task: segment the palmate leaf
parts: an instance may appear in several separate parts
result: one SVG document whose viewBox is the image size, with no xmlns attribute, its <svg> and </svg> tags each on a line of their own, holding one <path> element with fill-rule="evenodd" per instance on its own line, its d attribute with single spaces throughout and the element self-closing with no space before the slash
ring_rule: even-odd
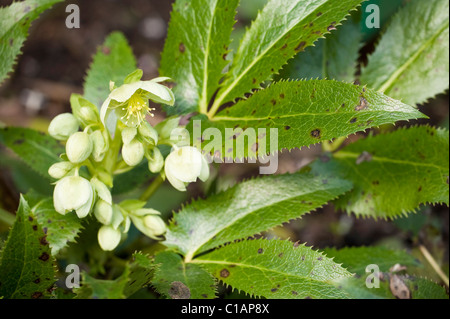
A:
<svg viewBox="0 0 450 319">
<path fill-rule="evenodd" d="M 307 174 L 295 174 L 291 175 L 273 176 L 245 181 L 222 193 L 212 196 L 205 200 L 194 201 L 175 215 L 168 230 L 164 244 L 169 247 L 173 247 L 185 255 L 188 260 L 196 254 L 234 240 L 244 238 L 277 226 L 292 219 L 300 218 L 304 214 L 316 209 L 351 189 L 351 184 L 343 180 L 332 178 L 325 179 Z"/>
<path fill-rule="evenodd" d="M 177 0 L 173 8 L 166 44 L 162 55 L 160 73 L 173 79 L 178 85 L 173 89 L 176 96 L 176 107 L 166 110 L 172 113 L 186 113 L 199 110 L 205 111 L 212 97 L 219 86 L 223 70 L 228 63 L 226 59 L 232 28 L 235 22 L 234 18 L 239 0 Z"/>
<path fill-rule="evenodd" d="M 449 1 L 434 0 L 426 1 L 414 0 L 401 10 L 393 19 L 378 45 L 374 54 L 370 56 L 367 67 L 362 68 L 361 83 L 366 84 L 375 89 L 379 90 L 392 97 L 413 105 L 422 103 L 447 89 L 449 85 Z"/>
<path fill-rule="evenodd" d="M 118 32 L 113 32 L 108 36 L 103 44 L 98 49 L 86 77 L 84 85 L 84 97 L 99 108 L 108 96 L 110 92 L 110 80 L 118 84 L 116 85 L 121 85 L 126 76 L 136 70 L 136 61 L 132 51 L 126 39 L 122 33 Z"/>
<path fill-rule="evenodd" d="M 281 72 L 281 77 L 287 79 L 318 79 L 333 79 L 348 82 L 353 82 L 355 78 L 356 67 L 360 49 L 362 45 L 362 34 L 360 30 L 360 22 L 355 18 L 350 18 L 344 22 L 342 26 L 338 26 L 337 30 L 326 36 L 326 39 L 319 39 L 314 46 L 309 47 L 299 54 L 285 66 Z"/>
<path fill-rule="evenodd" d="M 0 268 L 0 297 L 8 299 L 34 299 L 49 296 L 53 287 L 55 274 L 53 266 L 53 258 L 50 253 L 50 248 L 43 230 L 38 223 L 28 204 L 22 196 L 21 198 L 14 225 L 10 232 L 5 246 L 2 252 L 2 256 Z"/>
<path fill-rule="evenodd" d="M 212 275 L 196 264 L 189 263 L 185 263 L 179 255 L 173 252 L 167 251 L 156 254 L 154 262 L 157 266 L 152 284 L 158 292 L 172 299 L 211 299 L 215 298 L 216 292 L 216 282 Z"/>
<path fill-rule="evenodd" d="M 414 108 L 392 99 L 378 92 L 356 85 L 336 81 L 318 80 L 279 82 L 264 90 L 259 91 L 247 100 L 242 100 L 235 105 L 222 111 L 209 121 L 202 115 L 194 119 L 202 120 L 200 129 L 204 132 L 209 127 L 218 128 L 223 136 L 222 149 L 214 150 L 215 156 L 220 152 L 221 158 L 233 158 L 254 157 L 278 150 L 298 148 L 362 131 L 368 128 L 398 121 L 427 117 Z M 255 130 L 257 138 L 252 142 L 248 142 L 245 134 L 241 133 L 249 128 Z M 245 147 L 233 147 L 233 137 L 226 136 L 227 128 L 236 131 L 235 143 L 245 145 Z M 194 144 L 198 142 L 198 137 L 194 136 L 195 124 L 192 120 L 188 128 L 194 137 Z M 207 149 L 210 142 L 206 137 L 203 142 L 202 149 Z M 278 130 L 276 136 L 273 132 L 274 128 Z M 257 130 L 262 129 L 266 131 L 262 133 Z M 232 147 L 226 146 L 229 141 Z"/>
<path fill-rule="evenodd" d="M 76 294 L 76 299 L 123 299 L 130 296 L 143 287 L 149 284 L 153 275 L 153 271 L 154 266 L 148 257 L 140 253 L 134 253 L 130 262 L 126 264 L 125 268 L 121 276 L 120 276 L 114 280 L 108 280 L 96 279 L 83 272 L 82 278 L 82 286 L 74 290 Z"/>
<path fill-rule="evenodd" d="M 213 115 L 222 104 L 241 98 L 247 93 L 251 93 L 253 89 L 259 89 L 261 83 L 267 80 L 274 74 L 280 70 L 284 64 L 296 54 L 312 44 L 318 39 L 330 31 L 346 17 L 350 11 L 360 4 L 362 0 L 345 0 L 341 1 L 319 0 L 315 1 L 297 0 L 288 1 L 278 0 L 270 0 L 247 31 L 234 57 L 232 65 L 212 107 L 211 111 Z"/>
<path fill-rule="evenodd" d="M 353 181 L 354 185 L 353 191 L 340 198 L 336 203 L 338 207 L 359 216 L 369 216 L 377 218 L 392 218 L 416 210 L 420 204 L 432 203 L 430 204 L 442 203 L 449 204 L 449 134 L 447 130 L 437 129 L 426 126 L 403 128 L 388 134 L 373 136 L 358 141 L 337 152 L 328 160 L 323 159 L 313 163 L 313 172 L 320 174 L 329 174 Z"/>
<path fill-rule="evenodd" d="M 5 79 L 10 71 L 11 72 L 17 56 L 21 53 L 21 48 L 27 37 L 29 28 L 32 22 L 38 18 L 40 14 L 62 0 L 25 0 L 27 1 L 13 2 L 10 6 L 6 7 L 0 8 L 0 85 Z"/>
<path fill-rule="evenodd" d="M 67 246 L 69 242 L 74 242 L 76 237 L 83 227 L 82 226 L 80 220 L 75 213 L 70 213 L 63 215 L 55 211 L 52 197 L 44 197 L 34 192 L 30 192 L 25 197 L 30 207 L 40 226 L 46 234 L 46 238 L 49 243 L 51 249 L 52 255 L 56 255 L 61 249 Z"/>
<path fill-rule="evenodd" d="M 192 264 L 201 265 L 225 284 L 254 296 L 261 296 L 272 299 L 323 298 L 347 298 L 346 294 L 333 286 L 331 282 L 341 278 L 350 277 L 350 273 L 339 265 L 319 252 L 303 245 L 299 245 L 288 241 L 259 239 L 261 240 L 248 240 L 230 244 L 192 260 Z"/>
<path fill-rule="evenodd" d="M 11 127 L 7 127 L 5 128 L 0 128 L 0 142 L 11 149 L 31 168 L 47 179 L 51 179 L 48 173 L 48 168 L 56 162 L 60 161 L 59 154 L 64 153 L 64 147 L 56 140 L 42 132 L 39 132 L 29 128 Z"/>
</svg>

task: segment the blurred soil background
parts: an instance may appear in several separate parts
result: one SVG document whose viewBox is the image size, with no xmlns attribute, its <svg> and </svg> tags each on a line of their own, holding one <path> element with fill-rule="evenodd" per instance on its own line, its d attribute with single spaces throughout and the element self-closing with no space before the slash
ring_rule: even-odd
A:
<svg viewBox="0 0 450 319">
<path fill-rule="evenodd" d="M 84 78 L 97 48 L 111 31 L 119 30 L 125 34 L 138 60 L 138 65 L 144 72 L 144 78 L 149 79 L 158 76 L 158 66 L 164 42 L 173 1 L 164 0 L 80 0 L 61 3 L 44 13 L 33 25 L 14 72 L 0 87 L 0 125 L 26 126 L 45 131 L 51 119 L 58 114 L 70 111 L 69 97 L 73 93 L 81 93 Z M 448 274 L 448 255 L 449 211 L 446 206 L 422 207 L 418 214 L 392 221 L 359 219 L 337 211 L 330 205 L 264 235 L 298 240 L 316 248 L 370 245 L 383 244 L 393 248 L 404 248 L 411 251 L 419 259 L 423 259 L 417 247 L 420 242 L 426 246 Z M 17 208 L 19 195 L 34 187 L 51 195 L 52 187 L 19 161 L 8 150 L 0 149 L 0 208 L 12 212 Z M 259 166 L 226 164 L 212 169 L 219 177 L 213 185 L 191 185 L 190 193 L 200 197 L 207 192 L 206 188 L 214 187 L 213 192 L 225 189 L 239 181 L 257 174 Z M 320 147 L 313 147 L 280 154 L 280 164 L 279 173 L 294 172 L 314 160 L 321 151 Z M 160 209 L 168 219 L 172 211 L 178 209 L 182 203 L 188 199 L 186 194 L 181 194 L 168 187 L 163 187 L 152 200 L 153 207 Z M 431 118 L 427 123 L 448 127 L 449 94 L 443 94 L 419 109 Z M 267 0 L 242 0 L 234 37 L 238 38 Z M 81 29 L 66 29 L 65 22 L 67 15 L 64 8 L 71 3 L 78 4 L 81 15 Z M 381 5 L 384 25 L 405 1 L 399 0 L 377 0 Z M 373 50 L 379 30 L 364 30 L 367 45 L 362 49 L 362 64 L 366 55 Z M 423 276 L 439 281 L 434 272 L 426 265 Z M 155 124 L 164 118 L 164 113 L 159 113 L 150 123 Z M 0 6 L 9 5 L 12 1 L 0 0 Z M 4 225 L 0 225 L 0 232 L 7 230 Z M 235 39 L 234 48 L 239 43 Z M 350 139 L 358 139 L 357 135 Z"/>
</svg>

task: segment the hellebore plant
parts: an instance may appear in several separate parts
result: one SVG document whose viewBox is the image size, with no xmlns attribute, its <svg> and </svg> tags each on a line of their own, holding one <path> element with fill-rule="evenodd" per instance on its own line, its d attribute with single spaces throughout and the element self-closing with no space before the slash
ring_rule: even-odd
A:
<svg viewBox="0 0 450 319">
<path fill-rule="evenodd" d="M 60 156 L 68 161 L 56 163 L 50 167 L 48 173 L 57 180 L 53 198 L 55 210 L 62 215 L 74 210 L 79 218 L 85 218 L 91 213 L 103 225 L 98 232 L 98 241 L 101 248 L 106 251 L 112 251 L 120 242 L 122 232 L 127 234 L 131 221 L 144 235 L 160 241 L 167 230 L 157 210 L 142 208 L 145 203 L 137 201 L 138 209 L 131 208 L 124 204 L 115 204 L 112 199 L 110 188 L 115 173 L 126 171 L 140 164 L 145 157 L 148 161 L 149 170 L 153 173 L 160 173 L 162 180 L 166 177 L 175 188 L 184 192 L 188 183 L 196 181 L 197 177 L 206 182 L 209 175 L 208 165 L 203 155 L 195 148 L 186 146 L 178 148 L 175 141 L 165 140 L 170 146 L 174 146 L 174 150 L 165 161 L 157 145 L 159 140 L 158 132 L 146 120 L 147 115 L 153 116 L 149 101 L 173 106 L 175 99 L 172 91 L 161 83 L 170 78 L 158 78 L 148 81 L 141 81 L 143 71 L 138 69 L 126 77 L 122 86 L 116 87 L 114 83 L 110 83 L 111 92 L 101 107 L 100 114 L 95 106 L 84 98 L 76 95 L 72 96 L 72 103 L 77 104 L 75 115 L 68 113 L 59 115 L 52 120 L 49 127 L 49 135 L 61 141 L 66 141 L 66 153 Z M 87 166 L 90 178 L 80 177 L 80 168 Z"/>
<path fill-rule="evenodd" d="M 439 266 L 448 264 L 444 257 L 442 234 L 449 203 L 449 129 L 426 125 L 427 102 L 449 88 L 449 1 L 433 0 L 398 1 L 398 12 L 374 40 L 364 39 L 368 22 L 377 19 L 367 13 L 373 1 L 351 0 L 269 0 L 250 26 L 241 32 L 232 33 L 239 4 L 247 5 L 251 0 L 175 0 L 157 78 L 145 80 L 124 34 L 114 32 L 100 45 L 85 78 L 82 95 L 74 94 L 69 98 L 72 112 L 58 115 L 50 123 L 47 134 L 21 127 L 0 127 L 0 142 L 16 153 L 28 166 L 18 166 L 11 175 L 15 180 L 32 170 L 15 216 L 0 208 L 0 221 L 7 223 L 8 238 L 0 237 L 0 298 L 169 298 L 173 299 L 254 298 L 304 299 L 317 298 L 447 298 L 448 276 Z M 26 37 L 30 22 L 57 0 L 25 0 L 0 9 L 0 81 L 6 77 Z M 323 248 L 322 252 L 295 241 L 319 228 L 329 240 L 321 244 L 372 243 L 366 247 Z M 386 221 L 378 227 L 388 226 L 390 237 L 357 233 L 369 218 Z M 150 125 L 155 108 L 167 116 L 155 125 Z M 378 242 L 393 242 L 402 249 L 378 246 Z M 287 158 L 278 154 L 312 147 Z M 314 227 L 309 226 L 316 211 L 323 211 Z M 443 120 L 430 110 L 433 124 Z M 223 163 L 233 163 L 232 170 L 221 170 Z M 260 164 L 260 177 L 252 168 Z M 311 219 L 295 222 L 309 213 Z M 242 33 L 241 41 L 230 40 Z M 68 277 L 67 269 L 75 269 Z"/>
</svg>

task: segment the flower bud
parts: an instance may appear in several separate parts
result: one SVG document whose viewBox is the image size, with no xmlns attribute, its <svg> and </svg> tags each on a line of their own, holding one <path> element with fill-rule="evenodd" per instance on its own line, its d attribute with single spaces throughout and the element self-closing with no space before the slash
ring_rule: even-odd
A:
<svg viewBox="0 0 450 319">
<path fill-rule="evenodd" d="M 134 139 L 137 134 L 137 130 L 138 129 L 134 128 L 127 127 L 122 130 L 122 138 L 123 144 L 127 145 L 128 144 Z"/>
<path fill-rule="evenodd" d="M 115 249 L 118 245 L 120 243 L 121 237 L 121 233 L 120 231 L 109 226 L 104 225 L 99 229 L 98 236 L 98 241 L 101 248 L 105 251 L 111 251 Z"/>
<path fill-rule="evenodd" d="M 144 156 L 144 148 L 142 144 L 138 140 L 134 139 L 134 140 L 129 143 L 130 144 L 125 144 L 122 149 L 122 156 L 127 165 L 131 166 L 135 166 L 139 164 L 142 160 Z"/>
<path fill-rule="evenodd" d="M 72 163 L 65 161 L 63 162 L 59 162 L 54 164 L 49 168 L 48 172 L 50 176 L 56 179 L 60 179 L 67 175 L 73 168 L 74 167 Z"/>
<path fill-rule="evenodd" d="M 166 159 L 165 164 L 165 174 L 172 186 L 181 191 L 186 191 L 187 183 L 194 182 L 199 178 L 203 181 L 207 180 L 209 176 L 209 167 L 204 157 L 196 147 L 186 146 L 173 151 Z"/>
<path fill-rule="evenodd" d="M 113 210 L 112 205 L 101 199 L 99 199 L 96 204 L 94 210 L 94 214 L 98 221 L 103 224 L 106 225 L 110 225 L 112 221 L 113 215 Z"/>
<path fill-rule="evenodd" d="M 48 128 L 48 133 L 56 139 L 61 140 L 66 140 L 73 134 L 78 131 L 79 127 L 78 120 L 70 113 L 64 113 L 55 117 L 51 122 Z"/>
<path fill-rule="evenodd" d="M 101 162 L 103 159 L 107 151 L 109 146 L 105 140 L 104 136 L 101 131 L 97 130 L 92 133 L 91 133 L 90 137 L 92 144 L 93 148 L 92 153 L 93 157 L 96 162 Z"/>
<path fill-rule="evenodd" d="M 90 182 L 93 188 L 96 192 L 99 198 L 103 200 L 109 204 L 112 205 L 112 196 L 110 191 L 106 185 L 98 179 L 95 177 L 90 180 Z"/>
<path fill-rule="evenodd" d="M 94 197 L 94 193 L 91 184 L 85 179 L 79 176 L 69 176 L 58 181 L 54 190 L 53 198 L 55 210 L 59 213 L 63 215 L 70 211 L 75 210 L 79 218 L 83 218 L 87 216 L 91 209 Z"/>
<path fill-rule="evenodd" d="M 87 106 L 84 106 L 79 109 L 78 116 L 79 116 L 81 121 L 87 125 L 99 122 L 99 119 L 96 113 L 91 108 Z"/>
<path fill-rule="evenodd" d="M 147 236 L 156 240 L 162 239 L 160 238 L 166 231 L 166 226 L 163 220 L 159 217 L 160 213 L 156 210 L 143 208 L 136 211 L 130 216 L 133 222 L 137 229 Z"/>
<path fill-rule="evenodd" d="M 90 155 L 93 149 L 92 142 L 88 134 L 83 132 L 76 132 L 75 134 L 71 135 L 67 142 L 66 147 L 66 153 L 69 160 L 73 163 L 80 163 L 86 160 Z"/>
<path fill-rule="evenodd" d="M 142 122 L 140 126 L 138 128 L 139 133 L 145 140 L 147 142 L 151 144 L 156 145 L 158 144 L 158 134 L 156 130 L 147 122 Z"/>
<path fill-rule="evenodd" d="M 159 173 L 162 169 L 164 165 L 164 159 L 160 151 L 156 146 L 155 148 L 151 149 L 146 155 L 146 156 L 148 160 L 148 166 L 149 170 L 153 173 Z"/>
<path fill-rule="evenodd" d="M 153 215 L 146 215 L 143 220 L 146 228 L 147 228 L 148 232 L 153 233 L 154 237 L 158 237 L 162 235 L 166 232 L 166 226 L 164 222 L 159 216 Z"/>
</svg>

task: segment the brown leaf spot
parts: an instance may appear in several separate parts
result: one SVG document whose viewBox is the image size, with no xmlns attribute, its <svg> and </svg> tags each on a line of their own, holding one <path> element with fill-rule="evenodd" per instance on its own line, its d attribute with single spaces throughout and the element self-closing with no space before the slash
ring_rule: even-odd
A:
<svg viewBox="0 0 450 319">
<path fill-rule="evenodd" d="M 220 277 L 225 278 L 229 277 L 230 273 L 227 269 L 222 269 L 220 272 Z"/>
<path fill-rule="evenodd" d="M 358 119 L 356 118 L 352 118 L 350 121 L 351 125 L 352 124 L 356 123 Z"/>
<path fill-rule="evenodd" d="M 42 293 L 37 291 L 38 292 L 34 292 L 31 296 L 32 299 L 37 299 L 41 298 L 43 294 Z"/>
<path fill-rule="evenodd" d="M 306 42 L 304 41 L 302 41 L 295 49 L 296 52 L 301 51 L 306 46 Z"/>
<path fill-rule="evenodd" d="M 105 55 L 109 55 L 111 53 L 111 49 L 109 47 L 105 46 L 103 46 L 102 49 L 102 53 Z"/>
<path fill-rule="evenodd" d="M 183 44 L 185 43 L 180 43 L 179 46 L 179 50 L 181 53 L 185 53 L 186 49 L 185 45 Z"/>
<path fill-rule="evenodd" d="M 48 261 L 50 257 L 48 253 L 44 252 L 43 252 L 39 258 L 40 260 L 44 261 Z"/>
<path fill-rule="evenodd" d="M 271 291 L 273 293 L 277 292 L 278 289 L 276 288 L 272 288 Z"/>
<path fill-rule="evenodd" d="M 355 111 L 359 111 L 367 109 L 369 105 L 367 101 L 364 97 L 360 97 L 360 101 L 359 106 L 358 104 L 355 108 Z"/>
<path fill-rule="evenodd" d="M 173 281 L 175 282 L 172 282 L 168 293 L 171 298 L 174 299 L 189 299 L 191 295 L 190 290 L 184 283 L 177 281 Z"/>
<path fill-rule="evenodd" d="M 285 126 L 284 128 L 285 130 L 289 130 L 292 128 L 289 126 Z"/>
<path fill-rule="evenodd" d="M 261 254 L 265 251 L 261 248 L 258 249 L 258 254 Z"/>
<path fill-rule="evenodd" d="M 321 131 L 320 129 L 316 129 L 312 131 L 311 132 L 311 137 L 318 139 L 322 138 L 321 137 Z"/>
</svg>

